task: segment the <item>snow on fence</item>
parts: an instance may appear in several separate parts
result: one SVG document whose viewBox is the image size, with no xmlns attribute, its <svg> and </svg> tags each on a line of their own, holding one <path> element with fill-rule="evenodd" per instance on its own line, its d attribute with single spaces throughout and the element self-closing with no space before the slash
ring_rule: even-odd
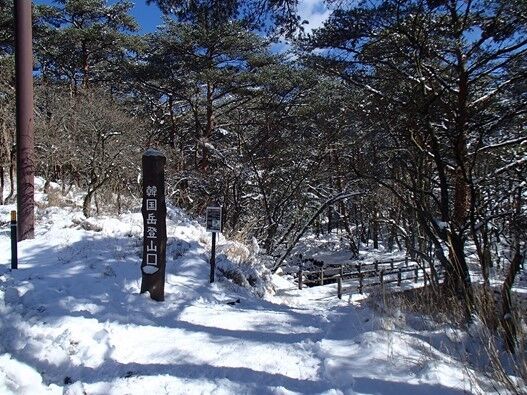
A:
<svg viewBox="0 0 527 395">
<path fill-rule="evenodd" d="M 430 281 L 432 275 L 437 283 L 442 276 L 442 267 L 426 267 L 414 261 L 409 261 L 408 257 L 399 259 L 392 259 L 385 261 L 380 261 L 376 260 L 372 263 L 342 264 L 338 265 L 332 264 L 325 264 L 321 261 L 317 261 L 311 258 L 305 261 L 311 261 L 321 268 L 308 270 L 304 270 L 303 262 L 299 262 L 299 267 L 297 275 L 298 286 L 301 290 L 303 285 L 320 286 L 325 284 L 337 282 L 338 297 L 341 298 L 344 293 L 356 290 L 362 294 L 364 289 L 368 287 L 381 286 L 393 283 L 400 287 L 403 282 L 413 281 L 416 284 L 422 277 L 425 287 Z"/>
</svg>

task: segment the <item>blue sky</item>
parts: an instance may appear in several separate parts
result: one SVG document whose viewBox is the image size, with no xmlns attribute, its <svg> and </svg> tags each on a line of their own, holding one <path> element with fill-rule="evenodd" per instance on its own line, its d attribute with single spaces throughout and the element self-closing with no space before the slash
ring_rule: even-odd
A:
<svg viewBox="0 0 527 395">
<path fill-rule="evenodd" d="M 161 18 L 161 13 L 159 9 L 156 5 L 147 5 L 145 0 L 140 1 L 134 1 L 134 8 L 132 12 L 133 15 L 139 23 L 141 28 L 141 32 L 146 33 L 152 32 L 156 30 L 156 27 L 162 23 Z"/>
<path fill-rule="evenodd" d="M 155 31 L 157 26 L 162 23 L 161 18 L 161 14 L 156 5 L 147 5 L 145 0 L 132 1 L 134 5 L 132 13 L 138 22 L 141 28 L 140 33 L 147 33 Z M 320 26 L 329 15 L 329 11 L 324 5 L 322 0 L 299 0 L 298 10 L 301 18 L 309 21 L 309 25 L 304 27 L 307 31 Z M 53 0 L 35 0 L 34 4 L 54 4 Z"/>
<path fill-rule="evenodd" d="M 136 20 L 139 24 L 141 29 L 140 32 L 145 33 L 153 32 L 158 25 L 162 23 L 161 18 L 161 13 L 156 5 L 147 5 L 145 0 L 131 1 L 134 3 L 134 7 L 132 13 Z M 36 4 L 54 4 L 54 0 L 34 0 L 33 3 Z M 113 3 L 110 0 L 109 3 Z"/>
</svg>

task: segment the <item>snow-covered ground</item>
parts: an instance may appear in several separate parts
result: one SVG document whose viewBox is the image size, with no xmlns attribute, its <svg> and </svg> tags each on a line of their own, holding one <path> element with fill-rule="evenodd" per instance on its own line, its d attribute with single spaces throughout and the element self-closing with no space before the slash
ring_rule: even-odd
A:
<svg viewBox="0 0 527 395">
<path fill-rule="evenodd" d="M 201 226 L 176 209 L 170 207 L 168 221 L 167 271 L 164 302 L 154 302 L 148 295 L 139 293 L 141 276 L 142 217 L 139 211 L 115 217 L 100 217 L 87 221 L 77 208 L 39 208 L 35 240 L 19 242 L 19 269 L 11 272 L 9 228 L 0 229 L 0 394 L 393 394 L 433 394 L 504 393 L 482 373 L 471 370 L 466 363 L 467 350 L 477 341 L 471 334 L 394 311 L 382 315 L 354 296 L 337 300 L 335 284 L 298 290 L 288 277 L 273 276 L 256 261 L 250 249 L 219 238 L 219 268 L 238 270 L 248 276 L 259 276 L 245 289 L 220 275 L 214 284 L 208 284 L 210 237 Z M 0 206 L 0 217 L 5 224 L 13 206 Z"/>
</svg>

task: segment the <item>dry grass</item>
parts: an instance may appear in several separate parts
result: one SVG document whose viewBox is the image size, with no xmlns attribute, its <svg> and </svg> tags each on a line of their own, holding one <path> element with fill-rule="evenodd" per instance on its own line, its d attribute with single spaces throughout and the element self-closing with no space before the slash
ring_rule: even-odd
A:
<svg viewBox="0 0 527 395">
<path fill-rule="evenodd" d="M 37 207 L 41 208 L 54 207 L 58 207 L 62 208 L 67 207 L 75 207 L 76 205 L 74 201 L 67 197 L 63 195 L 60 189 L 50 189 L 47 193 L 47 199 L 45 203 L 40 203 L 36 202 Z"/>
<path fill-rule="evenodd" d="M 439 325 L 444 324 L 466 331 L 470 336 L 475 345 L 468 355 L 459 356 L 460 360 L 465 361 L 469 367 L 481 373 L 497 384 L 495 388 L 498 393 L 517 394 L 527 394 L 527 357 L 526 353 L 527 345 L 527 333 L 525 319 L 526 315 L 521 306 L 516 306 L 515 322 L 518 329 L 518 339 L 516 352 L 511 354 L 505 350 L 503 339 L 503 332 L 499 322 L 499 310 L 501 295 L 481 286 L 474 288 L 474 308 L 471 315 L 467 317 L 465 303 L 452 295 L 452 293 L 440 288 L 433 289 L 429 287 L 410 290 L 397 293 L 378 293 L 370 297 L 368 304 L 374 308 L 389 314 L 394 311 L 422 316 Z M 456 350 L 446 350 L 455 355 Z"/>
</svg>

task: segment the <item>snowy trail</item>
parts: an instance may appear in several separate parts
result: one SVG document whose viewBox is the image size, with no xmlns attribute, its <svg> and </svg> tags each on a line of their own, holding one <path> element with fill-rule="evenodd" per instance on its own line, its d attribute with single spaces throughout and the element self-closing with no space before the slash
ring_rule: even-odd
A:
<svg viewBox="0 0 527 395">
<path fill-rule="evenodd" d="M 298 290 L 284 278 L 273 277 L 275 292 L 261 299 L 225 280 L 211 285 L 208 281 L 208 235 L 196 224 L 175 217 L 170 219 L 166 292 L 166 301 L 159 304 L 140 294 L 140 214 L 131 214 L 118 219 L 99 219 L 100 231 L 95 232 L 73 227 L 71 215 L 57 209 L 47 211 L 44 218 L 49 227 L 41 228 L 35 240 L 20 242 L 21 270 L 9 272 L 9 253 L 0 254 L 0 393 L 31 394 L 165 394 L 393 394 L 459 394 L 478 391 L 469 384 L 462 364 L 435 349 L 432 344 L 412 334 L 387 328 L 387 323 L 376 318 L 371 309 L 337 299 L 334 285 Z M 9 239 L 0 234 L 0 251 L 8 251 Z"/>
</svg>

